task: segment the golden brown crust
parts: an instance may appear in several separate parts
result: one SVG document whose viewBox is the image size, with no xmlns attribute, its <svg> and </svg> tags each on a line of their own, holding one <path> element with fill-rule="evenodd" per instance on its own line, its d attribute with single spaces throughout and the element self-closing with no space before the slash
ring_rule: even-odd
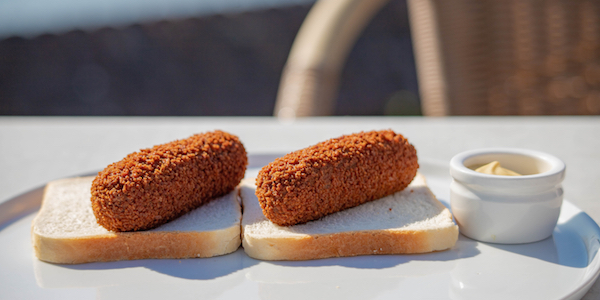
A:
<svg viewBox="0 0 600 300">
<path fill-rule="evenodd" d="M 172 220 L 201 205 L 234 189 L 244 176 L 247 163 L 247 155 L 243 145 L 236 136 L 222 131 L 214 131 L 156 146 L 130 154 L 121 161 L 111 164 L 98 174 L 92 185 L 92 208 L 99 224 L 111 231 L 133 231 L 151 229 Z"/>
<path fill-rule="evenodd" d="M 256 194 L 265 216 L 274 223 L 281 226 L 287 226 L 304 223 L 349 208 L 374 200 L 404 189 L 412 181 L 419 167 L 415 148 L 401 135 L 389 130 L 364 132 L 329 140 L 301 150 L 290 153 L 278 159 L 261 169 L 256 180 Z"/>
</svg>

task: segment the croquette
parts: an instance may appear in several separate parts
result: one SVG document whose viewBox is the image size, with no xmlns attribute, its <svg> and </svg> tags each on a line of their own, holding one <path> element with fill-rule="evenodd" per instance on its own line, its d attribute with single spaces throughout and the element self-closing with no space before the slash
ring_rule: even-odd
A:
<svg viewBox="0 0 600 300">
<path fill-rule="evenodd" d="M 325 141 L 301 150 L 290 153 L 277 159 L 260 170 L 256 180 L 256 194 L 265 216 L 274 223 L 281 226 L 289 226 L 303 223 L 386 196 L 406 188 L 415 176 L 419 167 L 415 148 L 401 135 L 389 130 L 356 133 Z"/>
<path fill-rule="evenodd" d="M 178 217 L 185 213 L 233 190 L 244 176 L 248 160 L 246 150 L 237 136 L 221 131 L 215 131 L 196 135 L 183 139 L 141 150 L 128 155 L 122 160 L 109 165 L 97 175 L 92 184 L 91 191 L 92 208 L 98 224 L 112 231 L 136 231 L 154 228 Z"/>
</svg>

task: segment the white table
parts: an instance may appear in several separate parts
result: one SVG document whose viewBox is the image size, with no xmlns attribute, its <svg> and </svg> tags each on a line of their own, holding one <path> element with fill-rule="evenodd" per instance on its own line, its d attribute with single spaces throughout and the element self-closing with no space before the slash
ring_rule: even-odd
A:
<svg viewBox="0 0 600 300">
<path fill-rule="evenodd" d="M 241 118 L 230 117 L 216 118 L 200 117 L 196 118 L 162 117 L 150 118 L 118 117 L 0 117 L 0 204 L 20 194 L 54 179 L 95 172 L 137 150 L 176 139 L 184 138 L 192 134 L 217 129 L 221 129 L 238 135 L 250 154 L 285 153 L 340 135 L 361 131 L 390 128 L 406 136 L 417 149 L 420 158 L 446 164 L 454 154 L 470 149 L 484 147 L 519 147 L 545 151 L 563 159 L 567 166 L 567 177 L 563 184 L 566 198 L 600 223 L 600 130 L 600 117 L 460 117 L 438 118 L 406 117 L 334 117 L 297 120 L 293 122 L 282 122 L 271 117 Z M 596 283 L 583 299 L 598 299 L 600 295 L 600 283 Z"/>
</svg>

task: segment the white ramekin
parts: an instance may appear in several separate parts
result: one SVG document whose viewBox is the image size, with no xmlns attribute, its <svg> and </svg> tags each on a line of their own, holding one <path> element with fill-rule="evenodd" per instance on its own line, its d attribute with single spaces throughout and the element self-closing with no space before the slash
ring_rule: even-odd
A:
<svg viewBox="0 0 600 300">
<path fill-rule="evenodd" d="M 473 239 L 485 242 L 508 244 L 526 243 L 543 240 L 551 235 L 558 219 L 563 199 L 562 181 L 565 175 L 565 165 L 563 161 L 549 154 L 537 151 L 513 148 L 487 148 L 463 152 L 453 157 L 450 163 L 450 173 L 452 177 L 450 202 L 452 211 L 462 234 Z M 499 161 L 501 166 L 519 173 L 524 176 L 505 176 L 484 174 L 471 170 L 472 166 L 486 164 L 493 161 Z"/>
</svg>

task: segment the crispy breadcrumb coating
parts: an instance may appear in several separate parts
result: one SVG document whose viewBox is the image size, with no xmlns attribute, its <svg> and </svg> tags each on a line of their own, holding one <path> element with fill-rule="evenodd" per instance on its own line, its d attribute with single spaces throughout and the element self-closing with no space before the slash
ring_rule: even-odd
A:
<svg viewBox="0 0 600 300">
<path fill-rule="evenodd" d="M 300 224 L 377 199 L 404 189 L 413 179 L 419 167 L 415 148 L 401 135 L 389 130 L 357 133 L 329 140 L 289 154 L 277 159 L 260 170 L 256 180 L 256 193 L 264 215 L 275 224 L 285 226 Z"/>
<path fill-rule="evenodd" d="M 244 176 L 247 164 L 247 154 L 243 145 L 237 137 L 221 130 L 195 135 L 188 138 L 156 146 L 127 155 L 124 159 L 108 166 L 94 179 L 91 189 L 92 208 L 99 224 L 111 231 L 136 231 L 154 228 L 176 218 L 197 207 L 231 191 L 236 187 Z"/>
</svg>

